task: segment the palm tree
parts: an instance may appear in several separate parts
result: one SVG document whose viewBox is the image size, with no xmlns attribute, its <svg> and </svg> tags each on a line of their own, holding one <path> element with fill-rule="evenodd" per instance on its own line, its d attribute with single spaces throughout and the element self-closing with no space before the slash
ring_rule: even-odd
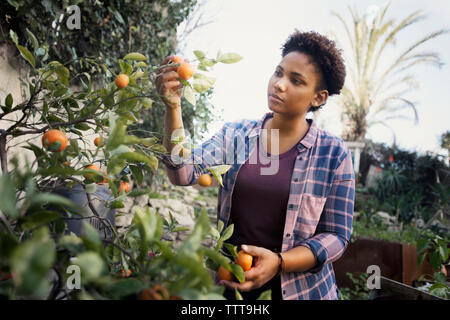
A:
<svg viewBox="0 0 450 320">
<path fill-rule="evenodd" d="M 340 102 L 342 109 L 342 119 L 344 127 L 342 137 L 348 141 L 363 141 L 370 126 L 381 125 L 385 126 L 393 131 L 387 123 L 390 119 L 403 118 L 410 119 L 403 114 L 404 109 L 411 109 L 414 115 L 414 122 L 419 122 L 416 104 L 406 98 L 406 94 L 419 86 L 413 76 L 406 73 L 414 66 L 428 62 L 441 68 L 442 63 L 437 53 L 433 52 L 417 52 L 417 49 L 430 40 L 449 32 L 449 29 L 442 29 L 431 33 L 410 43 L 408 47 L 397 56 L 391 58 L 386 50 L 390 44 L 394 44 L 401 31 L 425 18 L 425 14 L 421 11 L 415 11 L 398 22 L 393 19 L 386 20 L 386 14 L 391 3 L 388 2 L 385 6 L 370 14 L 370 12 L 360 15 L 356 9 L 349 8 L 352 16 L 352 31 L 340 13 L 332 12 L 344 26 L 351 48 L 351 57 L 347 56 L 346 61 L 349 72 L 349 78 L 343 90 Z"/>
</svg>

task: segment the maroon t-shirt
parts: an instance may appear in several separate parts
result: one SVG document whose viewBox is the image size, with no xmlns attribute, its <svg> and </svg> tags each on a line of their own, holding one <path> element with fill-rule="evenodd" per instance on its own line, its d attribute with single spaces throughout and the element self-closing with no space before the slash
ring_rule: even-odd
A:
<svg viewBox="0 0 450 320">
<path fill-rule="evenodd" d="M 259 246 L 275 251 L 281 250 L 287 207 L 290 192 L 291 178 L 297 154 L 298 156 L 297 143 L 288 151 L 277 156 L 271 156 L 264 148 L 258 138 L 254 152 L 239 170 L 232 196 L 230 222 L 234 224 L 234 231 L 232 236 L 227 242 L 239 246 L 243 244 Z M 270 167 L 269 158 L 274 159 L 278 158 L 279 164 L 277 173 L 273 175 L 261 175 L 261 167 Z M 258 293 L 268 289 L 273 286 L 272 296 L 277 295 L 281 287 L 278 276 L 261 288 Z M 249 164 L 251 158 L 254 164 Z"/>
</svg>

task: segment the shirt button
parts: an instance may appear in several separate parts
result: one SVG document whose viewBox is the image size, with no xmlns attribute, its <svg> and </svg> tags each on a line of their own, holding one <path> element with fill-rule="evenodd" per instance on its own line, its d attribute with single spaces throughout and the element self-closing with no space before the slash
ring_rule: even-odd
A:
<svg viewBox="0 0 450 320">
<path fill-rule="evenodd" d="M 286 294 L 286 291 L 284 290 L 282 291 L 283 295 Z"/>
<path fill-rule="evenodd" d="M 298 178 L 294 178 L 293 180 L 294 182 L 298 182 L 299 179 Z"/>
<path fill-rule="evenodd" d="M 288 208 L 292 209 L 293 207 L 293 205 L 291 204 L 289 204 Z"/>
<path fill-rule="evenodd" d="M 286 233 L 286 237 L 289 238 L 290 236 L 289 232 L 287 235 Z"/>
</svg>

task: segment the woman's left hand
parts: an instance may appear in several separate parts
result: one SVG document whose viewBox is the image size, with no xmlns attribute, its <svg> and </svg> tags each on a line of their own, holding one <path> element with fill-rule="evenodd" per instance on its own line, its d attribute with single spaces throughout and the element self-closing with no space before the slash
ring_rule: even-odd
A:
<svg viewBox="0 0 450 320">
<path fill-rule="evenodd" d="M 236 288 L 240 291 L 248 291 L 259 288 L 274 277 L 277 274 L 280 261 L 277 254 L 265 248 L 261 247 L 246 245 L 242 245 L 241 249 L 245 252 L 253 256 L 255 262 L 255 266 L 245 272 L 245 282 L 241 283 L 232 282 L 232 281 L 221 280 L 218 284 L 224 285 L 233 290 Z"/>
</svg>

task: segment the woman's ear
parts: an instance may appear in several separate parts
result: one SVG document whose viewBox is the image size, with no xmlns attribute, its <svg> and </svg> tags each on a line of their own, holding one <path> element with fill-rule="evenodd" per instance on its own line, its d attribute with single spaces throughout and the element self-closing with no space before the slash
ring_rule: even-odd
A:
<svg viewBox="0 0 450 320">
<path fill-rule="evenodd" d="M 314 98 L 311 102 L 312 107 L 318 107 L 326 103 L 328 96 L 329 95 L 327 90 L 319 90 L 316 94 Z"/>
</svg>

